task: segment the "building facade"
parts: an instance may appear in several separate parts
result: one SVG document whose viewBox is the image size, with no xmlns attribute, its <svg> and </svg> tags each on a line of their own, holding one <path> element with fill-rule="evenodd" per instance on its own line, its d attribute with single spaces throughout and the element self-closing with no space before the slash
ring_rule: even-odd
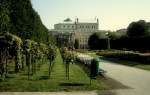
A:
<svg viewBox="0 0 150 95">
<path fill-rule="evenodd" d="M 54 29 L 51 30 L 53 34 L 59 42 L 61 42 L 62 45 L 67 44 L 68 44 L 68 46 L 72 45 L 73 46 L 75 39 L 78 39 L 79 41 L 79 47 L 82 48 L 88 48 L 88 40 L 91 35 L 96 32 L 98 32 L 99 28 L 99 20 L 97 19 L 94 20 L 89 22 L 86 21 L 82 22 L 84 21 L 79 21 L 78 17 L 74 22 L 69 18 L 68 18 L 66 19 L 61 23 L 59 23 L 54 25 Z"/>
</svg>

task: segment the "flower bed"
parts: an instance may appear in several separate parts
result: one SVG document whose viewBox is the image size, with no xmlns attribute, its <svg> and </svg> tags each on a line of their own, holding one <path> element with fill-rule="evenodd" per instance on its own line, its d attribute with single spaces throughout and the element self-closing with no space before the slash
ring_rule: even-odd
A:
<svg viewBox="0 0 150 95">
<path fill-rule="evenodd" d="M 93 59 L 94 58 L 88 55 L 78 54 L 77 57 L 77 61 L 78 61 L 89 67 L 91 64 L 91 62 Z"/>
</svg>

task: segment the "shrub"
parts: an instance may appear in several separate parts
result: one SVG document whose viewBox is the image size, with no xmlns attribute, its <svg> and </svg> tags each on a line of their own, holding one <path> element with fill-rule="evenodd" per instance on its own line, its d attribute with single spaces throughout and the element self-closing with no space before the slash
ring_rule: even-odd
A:
<svg viewBox="0 0 150 95">
<path fill-rule="evenodd" d="M 106 57 L 119 59 L 124 60 L 133 61 L 140 62 L 144 64 L 149 64 L 150 62 L 150 55 L 148 54 L 149 55 L 145 55 L 141 53 L 137 53 L 129 51 L 112 51 L 106 52 L 108 51 L 102 51 L 104 52 L 99 52 L 96 54 L 102 56 Z"/>
</svg>

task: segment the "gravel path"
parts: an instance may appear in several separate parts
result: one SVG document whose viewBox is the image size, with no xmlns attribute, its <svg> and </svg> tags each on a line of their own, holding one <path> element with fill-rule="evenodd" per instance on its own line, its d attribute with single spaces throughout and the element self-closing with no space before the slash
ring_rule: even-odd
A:
<svg viewBox="0 0 150 95">
<path fill-rule="evenodd" d="M 115 95 L 111 92 L 107 91 L 98 91 L 100 92 L 96 91 L 81 91 L 83 92 L 79 91 L 81 92 L 0 92 L 0 95 Z"/>
<path fill-rule="evenodd" d="M 98 95 L 94 92 L 12 92 L 14 93 L 7 92 L 4 92 L 0 93 L 0 95 Z M 86 94 L 83 94 L 84 93 Z"/>
<path fill-rule="evenodd" d="M 113 79 L 114 79 L 125 85 L 129 87 L 129 89 L 122 89 L 116 90 L 114 91 L 118 94 L 116 95 L 150 95 L 150 71 L 143 70 L 136 68 L 126 66 L 113 63 L 114 62 L 104 61 L 104 60 L 100 63 L 100 67 L 107 71 L 106 75 Z"/>
</svg>

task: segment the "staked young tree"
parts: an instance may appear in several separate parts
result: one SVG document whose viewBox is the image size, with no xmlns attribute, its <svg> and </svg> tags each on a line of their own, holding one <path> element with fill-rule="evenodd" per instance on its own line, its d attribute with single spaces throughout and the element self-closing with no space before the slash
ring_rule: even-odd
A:
<svg viewBox="0 0 150 95">
<path fill-rule="evenodd" d="M 0 63 L 3 64 L 1 69 L 5 69 L 4 70 L 7 75 L 7 70 L 8 72 L 7 67 L 8 57 L 11 56 L 11 58 L 15 58 L 15 72 L 18 72 L 19 70 L 19 64 L 21 63 L 20 54 L 20 50 L 22 42 L 22 40 L 18 37 L 7 32 L 8 33 L 3 33 L 5 34 L 1 35 L 0 40 L 0 45 L 1 59 L 2 59 Z M 5 59 L 5 64 L 4 62 Z"/>
</svg>

